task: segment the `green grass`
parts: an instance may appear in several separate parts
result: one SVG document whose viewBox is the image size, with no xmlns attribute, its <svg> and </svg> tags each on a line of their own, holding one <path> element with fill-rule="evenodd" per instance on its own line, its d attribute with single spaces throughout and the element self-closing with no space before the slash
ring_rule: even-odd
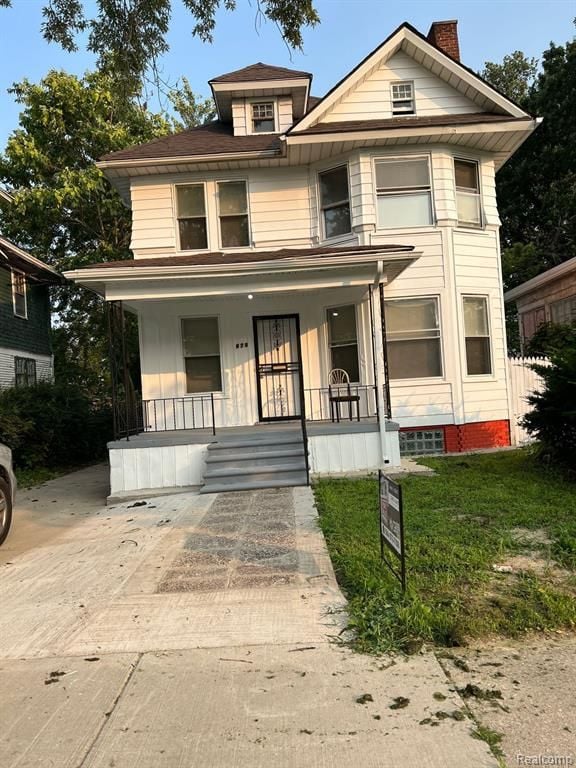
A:
<svg viewBox="0 0 576 768">
<path fill-rule="evenodd" d="M 19 489 L 28 489 L 40 485 L 65 473 L 71 470 L 65 469 L 57 469 L 36 468 L 32 469 L 16 469 L 15 472 Z"/>
<path fill-rule="evenodd" d="M 314 488 L 322 526 L 340 584 L 349 599 L 350 626 L 355 630 L 354 645 L 361 651 L 381 652 L 410 646 L 417 639 L 445 646 L 462 646 L 469 638 L 490 635 L 516 636 L 526 631 L 576 626 L 576 485 L 540 467 L 528 450 L 520 450 L 461 457 L 432 458 L 422 461 L 438 473 L 433 477 L 411 476 L 402 479 L 407 556 L 408 588 L 405 595 L 380 559 L 378 523 L 378 493 L 376 477 L 353 480 L 319 480 Z M 529 571 L 511 574 L 496 574 L 491 566 L 512 556 L 532 553 L 554 560 L 566 571 L 553 568 L 537 573 Z M 510 531 L 515 528 L 545 532 L 552 543 L 529 543 L 518 541 Z"/>
</svg>

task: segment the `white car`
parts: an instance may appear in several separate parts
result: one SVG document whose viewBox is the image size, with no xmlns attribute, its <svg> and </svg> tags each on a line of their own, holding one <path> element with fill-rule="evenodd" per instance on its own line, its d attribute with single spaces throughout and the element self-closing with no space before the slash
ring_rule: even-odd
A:
<svg viewBox="0 0 576 768">
<path fill-rule="evenodd" d="M 16 489 L 16 479 L 13 471 L 11 450 L 6 446 L 0 443 L 0 545 L 4 542 L 9 532 L 12 519 L 12 511 Z"/>
</svg>

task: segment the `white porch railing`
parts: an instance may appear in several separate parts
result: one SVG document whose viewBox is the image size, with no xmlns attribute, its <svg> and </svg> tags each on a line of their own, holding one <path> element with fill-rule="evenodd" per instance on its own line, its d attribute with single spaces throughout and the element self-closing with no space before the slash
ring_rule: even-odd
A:
<svg viewBox="0 0 576 768">
<path fill-rule="evenodd" d="M 526 397 L 532 393 L 541 391 L 543 387 L 543 380 L 530 366 L 534 364 L 549 365 L 550 361 L 545 358 L 528 357 L 508 358 L 511 441 L 513 445 L 522 445 L 532 441 L 532 437 L 520 426 L 519 422 L 531 409 Z"/>
</svg>

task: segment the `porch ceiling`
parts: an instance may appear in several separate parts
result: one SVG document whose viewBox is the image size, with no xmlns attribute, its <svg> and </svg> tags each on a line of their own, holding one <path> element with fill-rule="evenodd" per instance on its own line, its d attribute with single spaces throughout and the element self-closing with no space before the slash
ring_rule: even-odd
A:
<svg viewBox="0 0 576 768">
<path fill-rule="evenodd" d="M 330 253 L 319 255 L 312 250 L 308 256 L 298 255 L 252 262 L 192 265 L 167 259 L 162 263 L 155 259 L 153 264 L 146 261 L 125 263 L 119 262 L 118 266 L 93 267 L 67 272 L 66 277 L 83 286 L 97 292 L 108 300 L 131 301 L 210 296 L 226 296 L 308 290 L 365 285 L 376 282 L 390 283 L 422 255 L 409 247 L 400 246 L 397 251 L 391 251 L 389 246 L 365 248 L 342 248 L 338 254 Z"/>
</svg>

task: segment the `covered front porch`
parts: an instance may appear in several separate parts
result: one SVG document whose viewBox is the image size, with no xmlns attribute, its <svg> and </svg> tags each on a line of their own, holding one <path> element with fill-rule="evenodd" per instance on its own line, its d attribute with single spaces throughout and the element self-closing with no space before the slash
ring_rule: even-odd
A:
<svg viewBox="0 0 576 768">
<path fill-rule="evenodd" d="M 310 474 L 338 474 L 399 465 L 397 426 L 390 422 L 383 314 L 384 287 L 417 257 L 408 247 L 395 252 L 371 247 L 294 259 L 288 250 L 282 258 L 233 269 L 234 274 L 182 275 L 177 281 L 169 265 L 159 281 L 144 261 L 105 281 L 105 295 L 112 309 L 111 340 L 117 350 L 124 309 L 138 315 L 141 376 L 140 393 L 134 395 L 116 353 L 116 440 L 110 444 L 112 494 L 138 489 L 203 485 L 210 474 L 233 486 L 235 476 L 255 474 L 249 467 L 257 465 L 260 481 L 271 485 L 277 480 L 308 482 Z"/>
</svg>

